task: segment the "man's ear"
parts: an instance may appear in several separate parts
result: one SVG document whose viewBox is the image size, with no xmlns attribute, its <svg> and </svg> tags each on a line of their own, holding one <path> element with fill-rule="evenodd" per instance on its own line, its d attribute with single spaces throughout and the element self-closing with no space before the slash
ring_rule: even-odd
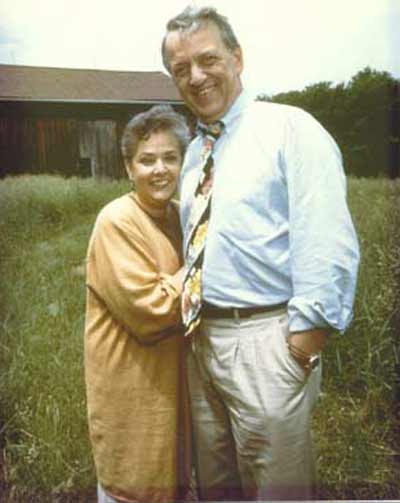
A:
<svg viewBox="0 0 400 503">
<path fill-rule="evenodd" d="M 235 61 L 237 72 L 240 75 L 242 73 L 244 65 L 243 60 L 243 54 L 240 45 L 233 50 L 233 54 Z"/>
</svg>

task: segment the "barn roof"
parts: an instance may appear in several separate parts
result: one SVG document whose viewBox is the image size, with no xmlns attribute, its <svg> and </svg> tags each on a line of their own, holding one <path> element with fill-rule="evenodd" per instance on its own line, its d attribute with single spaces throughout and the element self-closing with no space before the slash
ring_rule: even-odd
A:
<svg viewBox="0 0 400 503">
<path fill-rule="evenodd" d="M 87 101 L 110 102 L 181 102 L 180 98 L 171 79 L 161 72 L 141 72 L 77 69 L 24 66 L 0 64 L 0 100 L 23 100 L 69 101 L 78 102 Z"/>
</svg>

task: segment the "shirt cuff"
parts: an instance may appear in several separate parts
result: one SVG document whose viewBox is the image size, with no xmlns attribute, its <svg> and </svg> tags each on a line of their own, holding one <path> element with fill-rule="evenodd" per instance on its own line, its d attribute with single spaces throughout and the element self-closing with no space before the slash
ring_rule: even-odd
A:
<svg viewBox="0 0 400 503">
<path fill-rule="evenodd" d="M 332 329 L 343 333 L 349 324 L 352 318 L 352 314 L 351 310 L 342 308 L 343 309 L 335 308 L 332 306 L 324 306 L 321 302 L 315 301 L 311 301 L 299 298 L 293 298 L 288 305 L 289 327 L 290 332 L 298 332 L 322 328 Z"/>
</svg>

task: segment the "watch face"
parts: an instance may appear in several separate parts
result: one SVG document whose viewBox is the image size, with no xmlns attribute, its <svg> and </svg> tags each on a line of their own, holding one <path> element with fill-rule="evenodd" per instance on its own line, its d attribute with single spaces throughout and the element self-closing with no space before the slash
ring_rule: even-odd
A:
<svg viewBox="0 0 400 503">
<path fill-rule="evenodd" d="M 310 358 L 309 363 L 311 370 L 318 368 L 320 361 L 320 357 L 319 355 L 315 355 Z"/>
</svg>

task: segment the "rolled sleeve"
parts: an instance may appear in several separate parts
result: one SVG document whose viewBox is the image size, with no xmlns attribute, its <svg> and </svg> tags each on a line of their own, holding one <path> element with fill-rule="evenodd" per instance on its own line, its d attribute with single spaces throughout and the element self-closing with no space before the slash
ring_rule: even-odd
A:
<svg viewBox="0 0 400 503">
<path fill-rule="evenodd" d="M 286 173 L 289 201 L 289 229 L 290 269 L 293 285 L 293 295 L 289 303 L 289 319 L 291 331 L 301 331 L 319 327 L 329 327 L 341 331 L 345 330 L 352 318 L 352 310 L 359 259 L 359 247 L 355 231 L 346 201 L 346 183 L 340 151 L 332 138 L 322 126 L 308 113 L 299 110 L 289 125 L 285 153 Z"/>
</svg>

